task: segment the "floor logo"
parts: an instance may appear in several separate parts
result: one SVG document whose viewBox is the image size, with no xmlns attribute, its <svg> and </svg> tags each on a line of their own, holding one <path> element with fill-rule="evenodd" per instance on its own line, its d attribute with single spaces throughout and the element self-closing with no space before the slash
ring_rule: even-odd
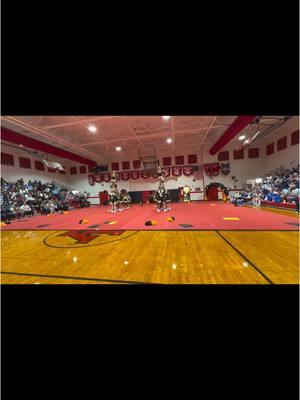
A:
<svg viewBox="0 0 300 400">
<path fill-rule="evenodd" d="M 67 231 L 60 235 L 57 236 L 62 237 L 68 237 L 75 240 L 75 244 L 85 244 L 89 243 L 94 240 L 100 236 L 105 235 L 115 236 L 119 236 L 125 231 Z"/>
<path fill-rule="evenodd" d="M 69 230 L 71 231 L 57 232 L 52 233 L 46 236 L 43 241 L 45 245 L 49 247 L 60 248 L 74 248 L 95 246 L 122 240 L 128 238 L 133 235 L 137 233 L 137 231 L 109 230 Z"/>
</svg>

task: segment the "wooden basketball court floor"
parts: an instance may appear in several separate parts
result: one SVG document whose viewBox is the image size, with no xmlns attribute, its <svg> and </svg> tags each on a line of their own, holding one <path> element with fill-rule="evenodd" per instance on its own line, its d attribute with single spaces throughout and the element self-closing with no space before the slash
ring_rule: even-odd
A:
<svg viewBox="0 0 300 400">
<path fill-rule="evenodd" d="M 1 241 L 1 284 L 7 284 L 299 284 L 299 231 L 293 231 L 172 231 L 168 231 L 134 231 L 98 232 L 74 231 L 3 231 Z"/>
</svg>

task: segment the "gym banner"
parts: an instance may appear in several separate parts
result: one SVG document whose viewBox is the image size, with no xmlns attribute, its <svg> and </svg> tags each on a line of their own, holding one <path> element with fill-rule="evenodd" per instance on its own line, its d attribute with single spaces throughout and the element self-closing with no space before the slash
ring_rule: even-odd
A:
<svg viewBox="0 0 300 400">
<path fill-rule="evenodd" d="M 96 174 L 93 176 L 94 182 L 95 182 L 99 183 L 103 181 L 103 177 L 102 174 Z"/>
<path fill-rule="evenodd" d="M 183 169 L 183 175 L 188 176 L 192 175 L 193 173 L 193 166 L 184 166 Z"/>
<path fill-rule="evenodd" d="M 130 178 L 134 180 L 135 180 L 139 179 L 140 175 L 140 171 L 138 170 L 132 170 L 134 171 L 130 171 Z"/>
<path fill-rule="evenodd" d="M 150 176 L 149 172 L 144 170 L 141 170 L 141 177 L 144 179 L 148 179 Z"/>
<path fill-rule="evenodd" d="M 163 169 L 162 167 L 162 172 L 163 172 L 165 177 L 169 177 L 171 175 L 171 171 L 170 167 L 164 167 Z"/>
<path fill-rule="evenodd" d="M 211 176 L 212 174 L 212 164 L 204 164 L 203 167 L 206 174 L 206 175 Z"/>
<path fill-rule="evenodd" d="M 121 179 L 125 181 L 129 180 L 130 176 L 130 175 L 129 171 L 122 171 L 120 174 Z"/>
<path fill-rule="evenodd" d="M 230 163 L 221 163 L 221 173 L 224 175 L 228 175 L 230 172 Z"/>
<path fill-rule="evenodd" d="M 194 166 L 174 166 L 172 167 L 166 167 L 162 168 L 165 177 L 169 177 L 171 176 L 178 177 L 182 175 L 187 176 L 191 176 L 197 168 Z M 132 170 L 130 171 L 122 171 L 116 174 L 120 180 L 127 181 L 131 179 L 136 180 L 140 178 L 145 179 L 149 179 L 151 175 L 148 171 L 142 170 Z M 95 183 L 107 182 L 107 183 L 111 181 L 111 173 L 98 173 L 94 174 L 89 174 L 88 177 L 89 184 L 93 187 Z M 210 175 L 215 174 L 219 174 L 220 167 L 218 163 L 208 164 L 204 165 L 205 172 Z M 158 178 L 158 173 L 153 174 L 153 178 Z M 213 169 L 212 167 L 214 164 L 218 164 Z"/>
<path fill-rule="evenodd" d="M 217 176 L 219 175 L 220 167 L 219 163 L 215 162 L 217 163 L 212 163 L 211 170 L 212 168 L 212 174 L 213 176 Z"/>
<path fill-rule="evenodd" d="M 175 176 L 181 176 L 182 174 L 182 167 L 172 167 L 172 175 Z"/>
<path fill-rule="evenodd" d="M 111 178 L 111 174 L 109 173 L 104 173 L 103 176 L 103 181 L 108 182 L 110 182 Z"/>
</svg>

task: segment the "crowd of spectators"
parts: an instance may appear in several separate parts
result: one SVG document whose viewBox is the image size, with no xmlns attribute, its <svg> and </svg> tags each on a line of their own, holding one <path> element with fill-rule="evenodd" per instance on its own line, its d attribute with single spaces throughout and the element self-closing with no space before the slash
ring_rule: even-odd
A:
<svg viewBox="0 0 300 400">
<path fill-rule="evenodd" d="M 292 203 L 296 204 L 299 200 L 300 193 L 299 182 L 299 167 L 291 169 L 286 169 L 282 167 L 274 171 L 274 173 L 267 176 L 263 179 L 262 183 L 256 185 L 254 189 L 254 193 L 260 196 L 261 199 L 265 201 L 279 203 Z"/>
<path fill-rule="evenodd" d="M 23 179 L 20 179 L 15 182 L 9 182 L 2 178 L 1 179 L 1 194 L 0 198 L 1 212 L 1 221 L 9 221 L 16 218 L 22 218 L 26 216 L 33 216 L 37 214 L 47 215 L 53 213 L 62 213 L 69 210 L 74 204 L 78 204 L 81 207 L 86 207 L 90 205 L 88 201 L 88 195 L 86 192 L 82 193 L 78 192 L 74 193 L 64 186 L 61 186 L 54 182 L 48 183 L 43 183 L 40 181 L 33 181 L 29 180 L 26 184 Z"/>
<path fill-rule="evenodd" d="M 251 202 L 255 205 L 259 205 L 263 201 L 278 203 L 286 203 L 295 204 L 298 212 L 299 210 L 299 199 L 300 195 L 299 180 L 299 166 L 292 169 L 286 169 L 282 167 L 279 168 L 272 173 L 267 175 L 263 178 L 261 183 L 256 183 L 254 187 L 248 189 L 240 192 L 236 192 L 232 195 L 231 202 L 235 205 L 241 204 L 247 202 Z"/>
</svg>

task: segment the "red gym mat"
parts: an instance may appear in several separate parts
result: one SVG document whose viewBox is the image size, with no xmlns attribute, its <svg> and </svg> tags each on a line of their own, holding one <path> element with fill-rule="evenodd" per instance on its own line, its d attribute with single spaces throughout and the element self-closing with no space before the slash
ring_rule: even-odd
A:
<svg viewBox="0 0 300 400">
<path fill-rule="evenodd" d="M 215 202 L 192 202 L 189 204 L 177 203 L 171 204 L 171 211 L 163 213 L 157 213 L 153 205 L 135 205 L 129 210 L 113 214 L 108 212 L 108 206 L 97 206 L 89 208 L 72 210 L 67 214 L 57 214 L 49 216 L 36 216 L 14 221 L 10 224 L 2 227 L 2 230 L 86 230 L 177 230 L 299 230 L 299 219 L 293 216 L 283 215 L 252 208 L 244 207 L 235 207 L 230 204 Z M 145 226 L 145 222 L 149 220 L 154 220 L 158 223 L 153 226 Z M 78 224 L 81 219 L 87 219 L 89 224 Z M 169 217 L 175 217 L 175 222 L 169 222 L 165 220 Z M 116 222 L 112 224 L 107 224 L 107 222 Z"/>
</svg>

